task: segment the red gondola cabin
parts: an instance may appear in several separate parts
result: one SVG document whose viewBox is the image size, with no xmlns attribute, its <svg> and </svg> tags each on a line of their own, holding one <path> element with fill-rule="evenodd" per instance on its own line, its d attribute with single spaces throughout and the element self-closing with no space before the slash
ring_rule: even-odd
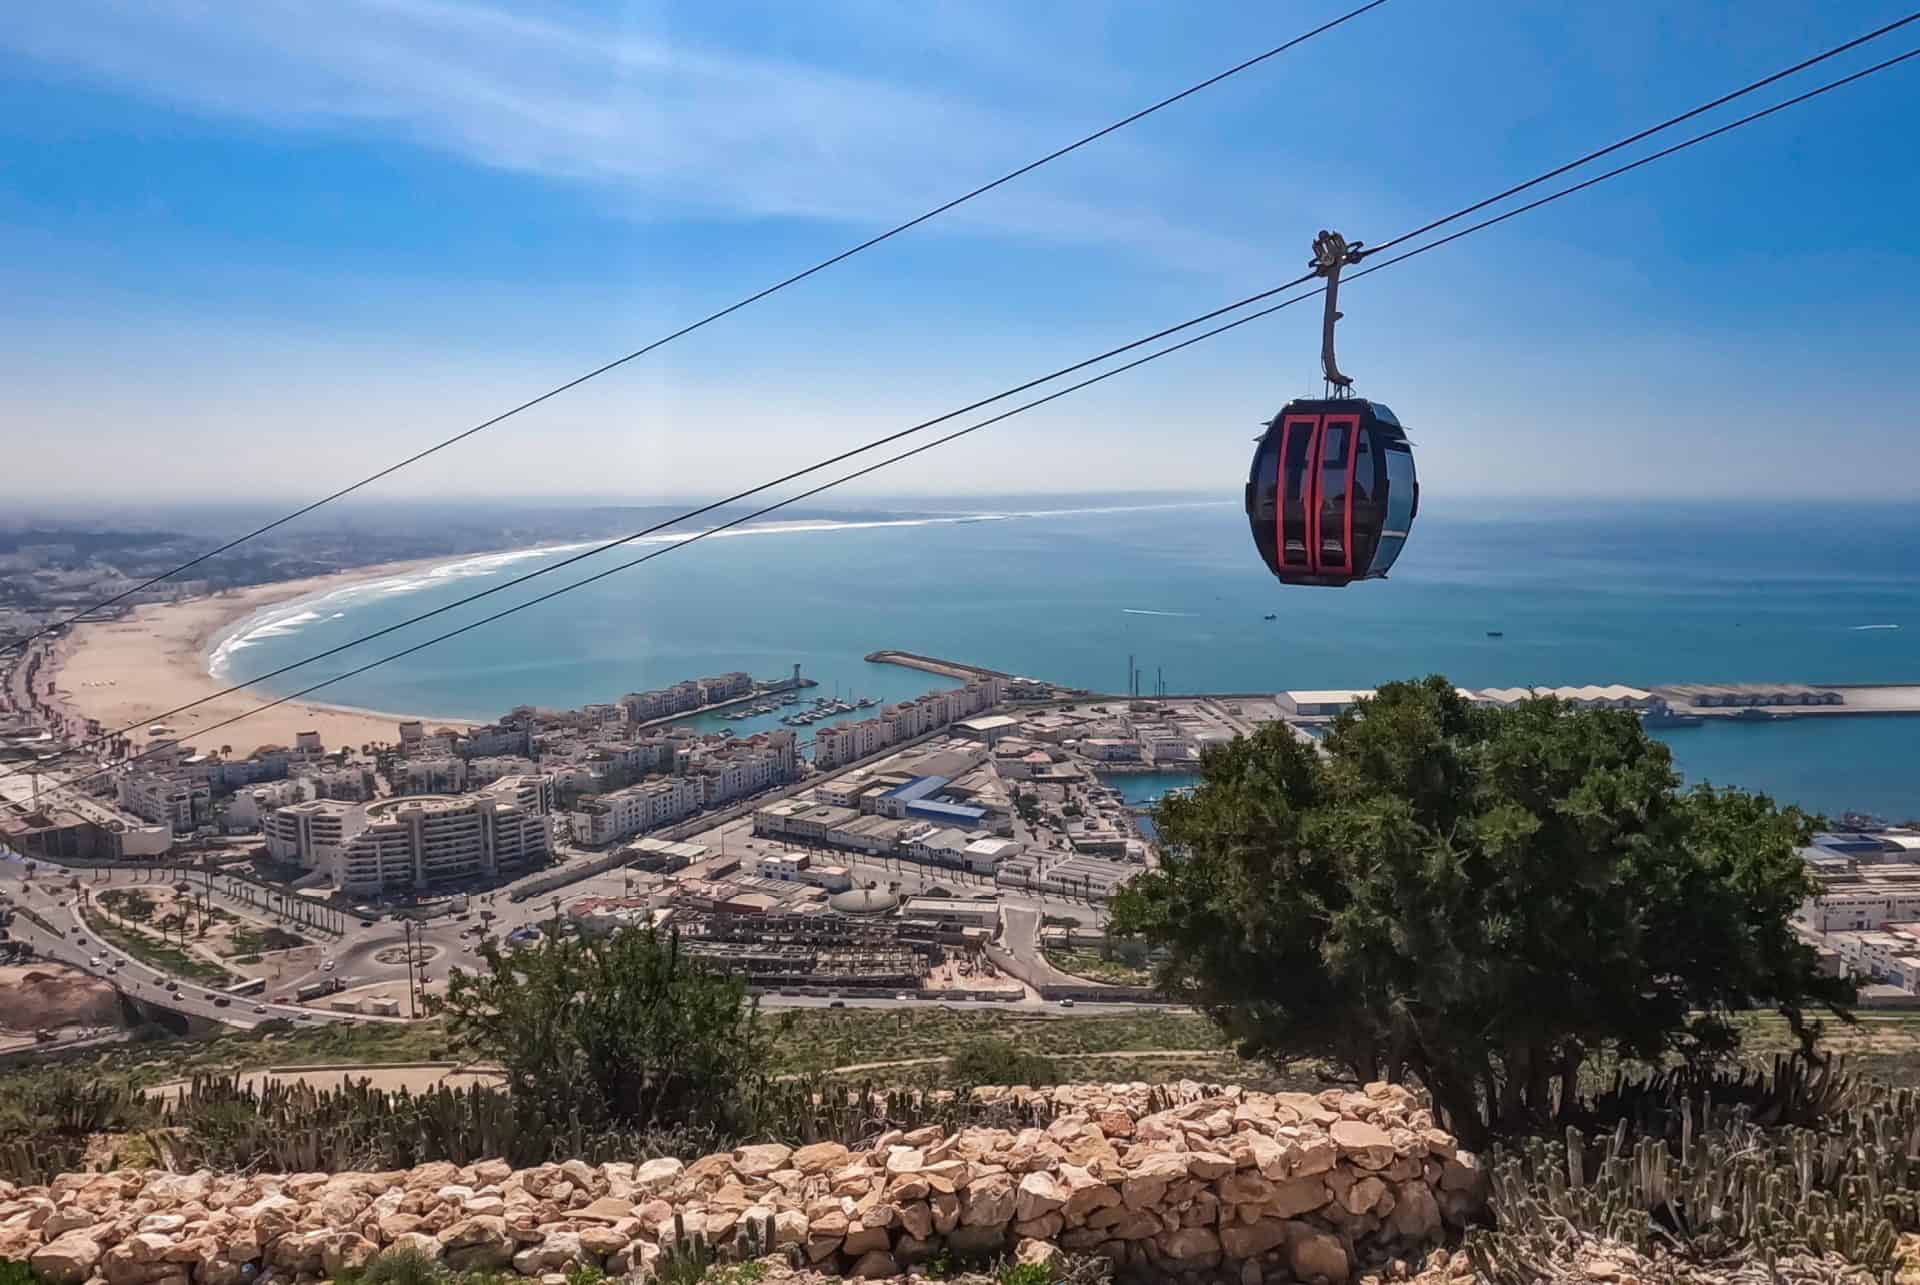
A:
<svg viewBox="0 0 1920 1285">
<path fill-rule="evenodd" d="M 1254 540 L 1269 569 L 1284 584 L 1342 587 L 1358 579 L 1384 578 L 1403 548 L 1418 509 L 1418 487 L 1412 450 L 1404 429 L 1387 406 L 1361 399 L 1291 401 L 1270 423 L 1258 444 L 1246 493 L 1246 507 Z"/>
</svg>

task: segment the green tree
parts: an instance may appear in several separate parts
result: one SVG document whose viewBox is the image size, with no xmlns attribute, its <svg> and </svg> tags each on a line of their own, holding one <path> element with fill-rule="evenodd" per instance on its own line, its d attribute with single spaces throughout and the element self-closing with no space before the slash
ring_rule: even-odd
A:
<svg viewBox="0 0 1920 1285">
<path fill-rule="evenodd" d="M 965 1085 L 1020 1085 L 1038 1086 L 1056 1083 L 1057 1076 L 1052 1062 L 1043 1055 L 1024 1052 L 1007 1040 L 983 1036 L 968 1040 L 950 1055 L 950 1071 L 955 1082 Z"/>
<path fill-rule="evenodd" d="M 1818 974 L 1814 952 L 1795 937 L 1788 920 L 1814 886 L 1796 851 L 1813 826 L 1801 812 L 1740 791 L 1681 790 L 1667 750 L 1627 711 L 1579 711 L 1545 698 L 1502 709 L 1473 706 L 1436 677 L 1388 686 L 1334 723 L 1320 753 L 1279 724 L 1205 754 L 1200 788 L 1157 808 L 1164 864 L 1131 883 L 1114 904 L 1114 928 L 1167 948 L 1159 984 L 1197 1004 L 1253 1058 L 1328 1057 L 1362 1078 L 1417 1076 L 1453 1130 L 1475 1146 L 1491 1133 L 1539 1127 L 1554 1119 L 1585 1062 L 1596 1057 L 1713 1059 L 1737 1045 L 1731 1011 L 1770 1004 L 1786 1016 L 1810 1053 L 1819 1031 L 1816 1008 L 1847 1016 L 1851 985 Z"/>
<path fill-rule="evenodd" d="M 446 996 L 434 1002 L 457 1039 L 501 1063 L 516 1100 L 538 1103 L 548 1120 L 631 1126 L 697 1126 L 729 1132 L 740 1126 L 748 1097 L 767 1061 L 772 1033 L 749 1001 L 743 980 L 711 971 L 682 953 L 678 936 L 635 927 L 597 940 L 547 933 L 538 943 L 503 953 L 489 941 L 482 950 L 486 973 L 450 971 Z"/>
</svg>

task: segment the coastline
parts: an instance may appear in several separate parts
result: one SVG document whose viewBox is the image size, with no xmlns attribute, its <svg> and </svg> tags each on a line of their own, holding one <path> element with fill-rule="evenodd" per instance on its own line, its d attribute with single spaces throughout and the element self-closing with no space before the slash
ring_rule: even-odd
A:
<svg viewBox="0 0 1920 1285">
<path fill-rule="evenodd" d="M 144 727 L 162 712 L 211 696 L 215 699 L 167 721 L 181 741 L 194 744 L 197 731 L 244 715 L 244 721 L 208 733 L 202 752 L 229 745 L 242 757 L 259 745 L 291 745 L 299 731 L 318 731 L 327 749 L 398 740 L 397 723 L 417 717 L 430 725 L 466 729 L 470 721 L 356 708 L 314 700 L 295 700 L 264 709 L 273 697 L 242 691 L 214 697 L 231 683 L 210 674 L 207 660 L 212 646 L 248 619 L 272 607 L 378 578 L 416 573 L 460 559 L 442 556 L 363 566 L 295 580 L 273 582 L 172 603 L 142 604 L 118 620 L 75 627 L 54 649 L 53 702 L 68 718 L 71 733 L 82 737 L 88 719 L 97 720 L 103 732 L 138 725 L 129 738 L 144 741 Z"/>
</svg>

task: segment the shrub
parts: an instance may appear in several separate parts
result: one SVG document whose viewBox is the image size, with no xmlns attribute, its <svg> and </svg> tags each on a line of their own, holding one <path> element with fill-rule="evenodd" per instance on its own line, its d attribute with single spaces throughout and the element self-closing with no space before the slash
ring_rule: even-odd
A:
<svg viewBox="0 0 1920 1285">
<path fill-rule="evenodd" d="M 950 1068 L 953 1079 L 963 1085 L 1008 1085 L 1021 1084 L 1035 1086 L 1053 1084 L 1057 1078 L 1052 1062 L 1043 1055 L 1026 1053 L 1007 1040 L 985 1036 L 967 1040 L 950 1057 Z"/>
</svg>

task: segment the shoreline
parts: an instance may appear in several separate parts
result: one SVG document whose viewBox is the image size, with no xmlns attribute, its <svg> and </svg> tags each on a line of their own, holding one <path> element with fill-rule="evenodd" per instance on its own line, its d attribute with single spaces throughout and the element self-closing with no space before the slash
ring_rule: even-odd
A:
<svg viewBox="0 0 1920 1285">
<path fill-rule="evenodd" d="M 291 745 L 298 731 L 319 731 L 327 749 L 398 740 L 397 723 L 414 720 L 463 730 L 475 725 L 472 720 L 375 710 L 314 700 L 292 700 L 266 708 L 275 697 L 246 690 L 217 695 L 233 684 L 209 672 L 211 649 L 249 619 L 274 608 L 371 580 L 413 574 L 485 553 L 379 563 L 166 603 L 140 604 L 118 620 L 74 626 L 53 650 L 52 702 L 69 721 L 69 732 L 81 740 L 88 719 L 98 721 L 102 734 L 129 726 L 128 739 L 143 740 L 143 727 L 165 711 L 209 697 L 206 704 L 168 720 L 176 736 L 190 744 L 203 729 L 243 716 L 245 721 L 204 733 L 213 739 L 195 747 L 205 752 L 230 744 L 240 757 L 260 745 Z"/>
</svg>

